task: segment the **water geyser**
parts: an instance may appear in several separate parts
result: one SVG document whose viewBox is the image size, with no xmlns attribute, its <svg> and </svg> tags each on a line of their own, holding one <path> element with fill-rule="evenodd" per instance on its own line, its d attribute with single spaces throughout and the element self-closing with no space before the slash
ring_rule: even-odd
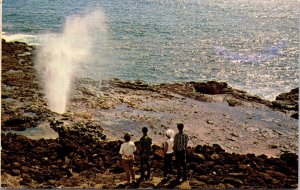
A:
<svg viewBox="0 0 300 190">
<path fill-rule="evenodd" d="M 103 12 L 100 10 L 94 10 L 87 14 L 79 16 L 71 16 L 67 17 L 62 33 L 55 33 L 45 34 L 41 43 L 41 46 L 38 48 L 37 55 L 35 62 L 35 66 L 42 80 L 49 109 L 54 112 L 62 114 L 66 112 L 73 79 L 76 72 L 83 64 L 87 64 L 93 61 L 95 58 L 93 51 L 97 40 L 97 36 L 101 36 L 106 30 L 105 18 Z"/>
</svg>

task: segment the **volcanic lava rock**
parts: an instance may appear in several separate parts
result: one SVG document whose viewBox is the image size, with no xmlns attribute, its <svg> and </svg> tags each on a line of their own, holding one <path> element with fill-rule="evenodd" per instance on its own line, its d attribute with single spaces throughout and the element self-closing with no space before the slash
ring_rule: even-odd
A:
<svg viewBox="0 0 300 190">
<path fill-rule="evenodd" d="M 59 139 L 37 140 L 32 140 L 18 135 L 8 134 L 6 135 L 2 134 L 2 171 L 14 176 L 23 176 L 23 180 L 19 183 L 25 187 L 29 187 L 36 183 L 44 183 L 45 185 L 54 187 L 60 183 L 56 182 L 67 176 L 71 177 L 73 172 L 79 173 L 86 172 L 94 172 L 95 168 L 100 172 L 109 171 L 111 175 L 117 175 L 123 172 L 121 164 L 121 157 L 118 152 L 122 142 L 118 141 L 104 142 L 106 141 L 97 141 L 91 142 L 81 135 L 74 136 L 66 131 L 62 131 L 61 133 L 65 132 L 65 136 L 76 149 L 71 152 L 66 151 L 63 158 L 60 157 L 58 151 L 61 147 Z M 188 149 L 187 160 L 187 169 L 189 173 L 190 184 L 192 188 L 222 186 L 238 188 L 258 187 L 263 188 L 274 188 L 293 187 L 297 186 L 298 178 L 298 158 L 297 154 L 287 153 L 282 154 L 280 158 L 269 158 L 264 155 L 256 156 L 253 154 L 243 155 L 226 153 L 219 145 L 216 144 L 211 146 L 207 145 L 198 145 L 197 147 Z M 153 176 L 162 176 L 163 170 L 163 161 L 161 158 L 162 147 L 156 147 L 156 150 L 151 157 L 152 159 Z M 155 185 L 150 182 L 141 186 L 145 186 L 155 188 Z M 28 153 L 29 147 L 32 151 Z M 136 163 L 139 158 L 137 157 Z"/>
<path fill-rule="evenodd" d="M 1 126 L 2 130 L 19 130 L 19 131 L 35 127 L 45 119 L 51 112 L 47 108 L 43 99 L 43 95 L 41 87 L 39 85 L 37 74 L 33 66 L 33 62 L 35 51 L 35 46 L 30 46 L 24 43 L 18 42 L 9 43 L 2 39 L 2 79 L 1 83 L 2 91 L 2 115 Z"/>
<path fill-rule="evenodd" d="M 225 89 L 227 88 L 228 84 L 224 82 L 208 81 L 210 82 L 204 83 L 198 83 L 194 84 L 194 87 L 196 91 L 201 93 L 214 95 L 215 94 L 223 94 Z"/>
<path fill-rule="evenodd" d="M 61 119 L 52 119 L 58 116 L 47 109 L 45 100 L 37 79 L 37 75 L 33 67 L 33 56 L 35 52 L 35 47 L 20 43 L 8 43 L 2 40 L 2 129 L 22 130 L 29 127 L 34 127 L 41 122 L 46 121 L 51 122 L 51 126 L 60 136 L 56 139 L 43 139 L 33 140 L 23 136 L 10 133 L 1 134 L 1 174 L 7 182 L 2 186 L 18 188 L 41 188 L 78 187 L 81 183 L 85 187 L 93 187 L 91 183 L 102 183 L 102 188 L 114 188 L 121 187 L 115 184 L 115 179 L 120 180 L 123 169 L 121 165 L 121 157 L 118 152 L 123 141 L 106 141 L 100 124 L 93 121 L 89 115 L 85 117 L 74 114 L 64 114 Z M 278 158 L 269 158 L 264 155 L 257 156 L 253 154 L 244 155 L 227 152 L 217 144 L 211 145 L 206 144 L 187 148 L 187 169 L 190 188 L 296 188 L 298 184 L 298 155 L 286 152 Z M 245 92 L 231 89 L 226 83 L 211 82 L 203 83 L 188 82 L 180 84 L 149 85 L 142 82 L 124 82 L 117 80 L 113 84 L 121 87 L 128 88 L 135 91 L 144 90 L 148 92 L 159 91 L 163 97 L 174 97 L 170 92 L 201 101 L 223 101 L 232 100 L 231 105 L 236 106 L 241 105 L 233 101 L 241 101 L 253 104 L 257 103 L 281 110 L 297 114 L 298 90 L 293 90 L 287 94 L 280 95 L 272 105 L 268 102 L 246 94 Z M 163 171 L 163 156 L 161 146 L 154 145 L 151 157 L 151 164 L 152 176 L 162 177 Z M 82 89 L 82 95 L 78 98 L 94 98 L 95 103 L 98 99 L 97 94 L 92 89 Z M 140 187 L 155 188 L 159 187 L 152 181 L 146 181 Z M 178 184 L 160 184 L 160 188 L 179 188 Z M 136 154 L 135 167 L 138 173 L 140 157 Z M 173 162 L 172 181 L 176 173 L 175 166 Z M 122 97 L 119 101 L 125 103 L 127 98 Z M 107 101 L 111 98 L 107 94 Z M 91 176 L 97 172 L 98 176 Z M 88 186 L 86 180 L 90 182 Z"/>
<path fill-rule="evenodd" d="M 291 92 L 283 93 L 277 96 L 275 101 L 272 102 L 273 107 L 283 110 L 294 118 L 297 119 L 298 119 L 298 113 L 299 105 L 298 107 L 299 95 L 299 88 L 295 88 L 290 91 Z"/>
</svg>

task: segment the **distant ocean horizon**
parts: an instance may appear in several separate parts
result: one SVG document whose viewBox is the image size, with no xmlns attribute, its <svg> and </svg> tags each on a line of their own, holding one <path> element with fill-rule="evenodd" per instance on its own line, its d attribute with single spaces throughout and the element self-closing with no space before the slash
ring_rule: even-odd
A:
<svg viewBox="0 0 300 190">
<path fill-rule="evenodd" d="M 101 10 L 105 18 L 105 31 L 93 37 L 95 43 L 93 45 L 95 57 L 92 62 L 83 62 L 75 76 L 80 77 L 87 77 L 97 80 L 116 78 L 124 80 L 142 80 L 151 84 L 191 81 L 206 81 L 213 80 L 226 82 L 231 86 L 268 100 L 274 100 L 278 94 L 289 91 L 299 85 L 299 2 L 295 0 L 288 1 L 280 0 L 213 0 L 209 1 L 195 0 L 126 0 L 122 1 L 112 0 L 105 0 L 101 1 L 93 0 L 82 1 L 68 0 L 62 1 L 11 0 L 2 2 L 2 37 L 8 41 L 21 41 L 33 45 L 40 45 L 46 34 L 59 34 L 63 32 L 66 24 L 66 19 L 73 16 L 82 17 L 92 10 Z"/>
</svg>

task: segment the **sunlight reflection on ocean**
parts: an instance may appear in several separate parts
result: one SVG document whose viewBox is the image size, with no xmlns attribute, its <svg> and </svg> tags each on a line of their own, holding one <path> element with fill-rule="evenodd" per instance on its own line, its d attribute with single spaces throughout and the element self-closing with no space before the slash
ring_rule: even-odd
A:
<svg viewBox="0 0 300 190">
<path fill-rule="evenodd" d="M 299 42 L 299 12 L 297 8 L 298 2 L 294 0 L 289 1 L 279 0 L 264 1 L 258 0 L 231 0 L 227 1 L 219 0 L 206 1 L 194 0 L 154 0 L 140 1 L 126 0 L 122 1 L 112 0 L 105 0 L 101 1 L 91 0 L 80 2 L 72 0 L 61 1 L 57 0 L 42 2 L 31 0 L 25 1 L 12 0 L 3 2 L 3 37 L 8 40 L 24 41 L 30 44 L 37 45 L 44 33 L 61 33 L 66 17 L 72 15 L 82 15 L 88 10 L 98 8 L 103 10 L 107 19 L 108 30 L 106 36 L 96 36 L 98 52 L 94 63 L 83 63 L 82 70 L 77 74 L 81 77 L 89 77 L 99 80 L 109 78 L 118 78 L 126 80 L 143 80 L 150 83 L 164 83 L 184 81 L 203 81 L 212 80 L 225 81 L 230 85 L 266 99 L 273 100 L 280 93 L 289 91 L 298 86 L 299 80 L 298 68 Z M 280 48 L 278 53 L 268 57 L 259 59 L 250 58 L 263 54 L 265 50 L 279 44 L 284 39 L 286 47 Z M 215 47 L 222 48 L 231 54 L 220 54 Z M 235 58 L 231 59 L 232 56 L 248 58 L 246 62 Z"/>
</svg>

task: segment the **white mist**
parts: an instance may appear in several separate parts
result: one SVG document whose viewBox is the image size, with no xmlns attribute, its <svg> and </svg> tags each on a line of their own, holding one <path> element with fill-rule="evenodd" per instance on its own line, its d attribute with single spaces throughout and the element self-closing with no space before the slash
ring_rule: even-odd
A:
<svg viewBox="0 0 300 190">
<path fill-rule="evenodd" d="M 67 111 L 67 106 L 72 85 L 72 81 L 76 72 L 83 64 L 87 64 L 94 61 L 95 57 L 93 52 L 97 40 L 97 36 L 105 34 L 106 27 L 104 14 L 99 9 L 82 16 L 71 16 L 66 19 L 66 22 L 62 33 L 56 34 L 46 34 L 44 37 L 40 47 L 37 52 L 36 63 L 36 68 L 42 79 L 46 97 L 49 108 L 51 111 L 62 114 Z"/>
</svg>

